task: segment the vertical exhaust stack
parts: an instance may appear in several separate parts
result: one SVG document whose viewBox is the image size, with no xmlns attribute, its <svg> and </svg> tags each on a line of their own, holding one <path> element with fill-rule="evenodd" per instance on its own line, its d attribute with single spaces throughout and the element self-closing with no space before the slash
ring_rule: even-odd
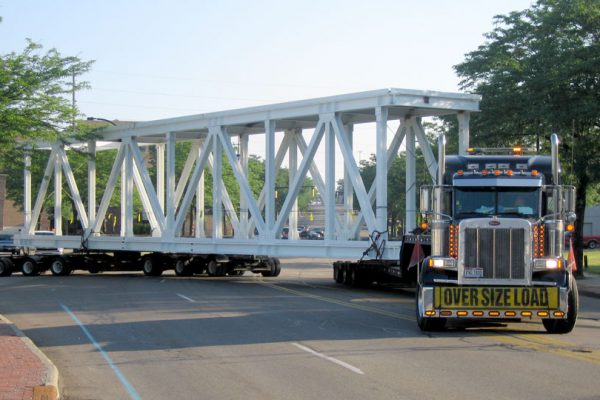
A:
<svg viewBox="0 0 600 400">
<path fill-rule="evenodd" d="M 559 179 L 560 175 L 559 152 L 558 146 L 559 148 L 560 141 L 557 134 L 554 132 L 551 136 L 551 155 L 552 169 L 553 185 L 560 185 Z"/>
<path fill-rule="evenodd" d="M 443 185 L 443 180 L 445 172 L 445 146 L 446 142 L 445 137 L 442 133 L 438 138 L 438 167 L 437 184 L 438 186 Z"/>
</svg>

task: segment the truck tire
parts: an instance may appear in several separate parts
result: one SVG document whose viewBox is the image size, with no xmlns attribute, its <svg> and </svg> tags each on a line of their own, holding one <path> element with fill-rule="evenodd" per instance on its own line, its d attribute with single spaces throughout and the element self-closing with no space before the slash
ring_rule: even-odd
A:
<svg viewBox="0 0 600 400">
<path fill-rule="evenodd" d="M 7 258 L 1 258 L 0 261 L 0 276 L 9 276 L 12 274 L 13 264 L 11 260 Z"/>
<path fill-rule="evenodd" d="M 27 257 L 22 260 L 20 267 L 21 271 L 24 276 L 35 276 L 39 274 L 39 270 L 36 263 L 33 259 Z"/>
<path fill-rule="evenodd" d="M 356 272 L 354 266 L 350 263 L 346 263 L 344 266 L 344 278 L 343 282 L 345 285 L 352 286 L 354 285 L 356 276 Z"/>
<path fill-rule="evenodd" d="M 144 256 L 142 259 L 142 270 L 146 276 L 160 276 L 163 271 L 156 257 L 148 256 Z"/>
<path fill-rule="evenodd" d="M 191 266 L 188 259 L 182 258 L 177 258 L 175 261 L 174 267 L 175 273 L 177 276 L 190 276 L 192 275 L 192 271 Z"/>
<path fill-rule="evenodd" d="M 214 259 L 210 259 L 207 264 L 207 272 L 209 276 L 214 277 L 220 277 L 225 275 L 223 266 L 222 266 Z"/>
<path fill-rule="evenodd" d="M 568 296 L 568 304 L 567 319 L 546 319 L 542 320 L 544 326 L 547 332 L 553 334 L 565 334 L 571 332 L 575 325 L 577 318 L 579 302 L 578 291 L 576 280 L 572 277 L 570 277 L 571 284 Z"/>
<path fill-rule="evenodd" d="M 265 277 L 278 277 L 281 271 L 280 263 L 279 259 L 272 257 L 271 257 L 267 259 L 266 264 L 269 269 L 268 271 L 261 271 L 261 274 Z"/>
<path fill-rule="evenodd" d="M 344 277 L 344 275 L 342 265 L 344 264 L 336 262 L 333 269 L 334 273 L 334 278 L 335 282 L 339 284 L 343 283 Z"/>
<path fill-rule="evenodd" d="M 66 261 L 61 257 L 57 257 L 53 259 L 52 259 L 50 263 L 50 269 L 51 273 L 55 276 L 62 276 L 69 275 L 71 272 L 70 268 L 66 265 Z"/>
<path fill-rule="evenodd" d="M 424 317 L 423 290 L 421 284 L 417 283 L 416 293 L 415 297 L 416 301 L 416 315 L 417 323 L 420 329 L 425 332 L 436 331 L 441 331 L 445 329 L 446 322 L 446 318 L 430 318 Z"/>
<path fill-rule="evenodd" d="M 592 250 L 597 248 L 598 247 L 598 243 L 596 241 L 592 240 L 588 243 L 588 248 Z"/>
</svg>

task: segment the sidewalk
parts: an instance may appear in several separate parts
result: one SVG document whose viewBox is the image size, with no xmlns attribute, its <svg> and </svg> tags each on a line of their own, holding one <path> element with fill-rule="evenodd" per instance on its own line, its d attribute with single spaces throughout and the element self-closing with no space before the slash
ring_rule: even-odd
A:
<svg viewBox="0 0 600 400">
<path fill-rule="evenodd" d="M 53 400 L 58 399 L 58 371 L 54 365 L 35 345 L 30 339 L 26 337 L 6 318 L 0 315 L 0 372 L 0 399 L 5 400 Z"/>
<path fill-rule="evenodd" d="M 7 319 L 0 315 L 0 372 L 0 400 L 55 400 L 59 398 L 58 389 L 58 371 L 52 362 L 26 337 Z M 578 288 L 580 296 L 600 298 L 600 274 L 596 274 L 585 272 L 584 277 L 577 280 Z"/>
</svg>

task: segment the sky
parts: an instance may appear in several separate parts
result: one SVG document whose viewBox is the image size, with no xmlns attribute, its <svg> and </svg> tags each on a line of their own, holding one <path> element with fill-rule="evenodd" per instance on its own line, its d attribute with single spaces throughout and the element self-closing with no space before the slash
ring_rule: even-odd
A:
<svg viewBox="0 0 600 400">
<path fill-rule="evenodd" d="M 391 87 L 455 92 L 459 92 L 459 80 L 451 67 L 464 60 L 464 55 L 485 42 L 484 34 L 493 30 L 493 16 L 531 7 L 531 0 L 442 0 L 416 1 L 394 0 L 272 0 L 243 1 L 239 0 L 119 0 L 0 0 L 0 54 L 23 50 L 27 37 L 47 48 L 55 48 L 64 56 L 77 56 L 84 60 L 95 60 L 92 70 L 82 78 L 90 83 L 91 89 L 76 93 L 77 103 L 83 115 L 125 121 L 151 120 Z M 370 151 L 366 146 L 362 158 Z"/>
</svg>

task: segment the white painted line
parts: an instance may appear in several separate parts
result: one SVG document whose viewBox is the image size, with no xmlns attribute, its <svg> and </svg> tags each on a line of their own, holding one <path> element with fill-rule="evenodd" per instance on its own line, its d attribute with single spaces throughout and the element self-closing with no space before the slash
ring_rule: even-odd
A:
<svg viewBox="0 0 600 400">
<path fill-rule="evenodd" d="M 123 385 L 131 398 L 131 399 L 136 400 L 141 400 L 141 397 L 135 389 L 129 382 L 107 353 L 103 350 L 101 346 L 94 338 L 85 326 L 71 310 L 66 306 L 61 304 L 62 308 L 81 329 L 90 341 L 97 349 L 116 375 Z"/>
<path fill-rule="evenodd" d="M 351 371 L 364 376 L 364 372 L 358 368 L 351 365 L 335 358 L 325 355 L 309 348 L 298 343 L 290 343 L 300 349 L 316 356 L 341 366 Z"/>
<path fill-rule="evenodd" d="M 195 303 L 196 301 L 184 295 L 177 293 L 176 295 L 183 299 L 188 301 L 192 303 Z"/>
</svg>

